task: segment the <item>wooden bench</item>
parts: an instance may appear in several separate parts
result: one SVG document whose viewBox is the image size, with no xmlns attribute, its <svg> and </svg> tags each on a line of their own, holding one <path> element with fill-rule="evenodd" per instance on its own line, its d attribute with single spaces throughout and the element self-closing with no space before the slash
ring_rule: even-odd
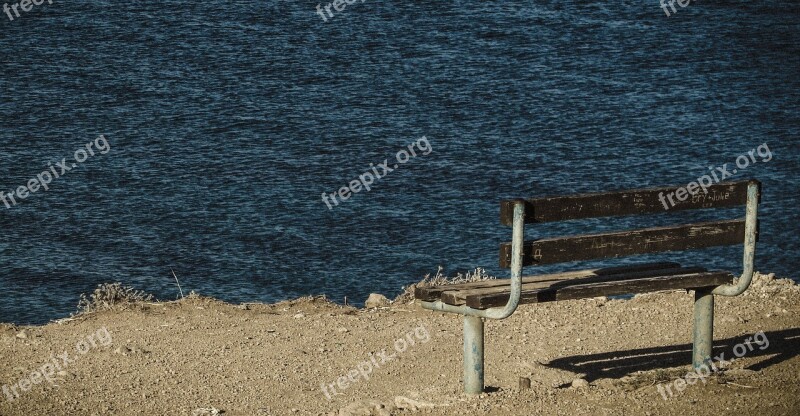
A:
<svg viewBox="0 0 800 416">
<path fill-rule="evenodd" d="M 427 309 L 464 315 L 464 386 L 466 394 L 480 394 L 484 388 L 484 319 L 504 319 L 513 314 L 519 304 L 641 293 L 665 290 L 691 289 L 695 291 L 692 365 L 698 369 L 706 365 L 712 357 L 714 295 L 737 296 L 746 290 L 752 278 L 754 256 L 758 230 L 757 209 L 760 199 L 760 182 L 752 180 L 717 184 L 687 195 L 686 189 L 673 187 L 502 201 L 500 216 L 501 222 L 512 227 L 512 242 L 500 245 L 500 266 L 511 269 L 511 278 L 470 283 L 417 288 L 414 295 Z M 592 218 L 672 212 L 681 210 L 731 207 L 746 205 L 746 218 L 623 231 L 524 241 L 524 224 Z M 650 263 L 522 277 L 522 267 L 585 260 L 614 258 L 640 254 L 688 250 L 735 244 L 744 244 L 743 273 L 734 285 L 734 275 L 725 271 L 710 271 L 701 266 L 685 266 L 672 262 Z M 671 194 L 676 196 L 676 204 L 667 211 L 662 199 Z"/>
</svg>

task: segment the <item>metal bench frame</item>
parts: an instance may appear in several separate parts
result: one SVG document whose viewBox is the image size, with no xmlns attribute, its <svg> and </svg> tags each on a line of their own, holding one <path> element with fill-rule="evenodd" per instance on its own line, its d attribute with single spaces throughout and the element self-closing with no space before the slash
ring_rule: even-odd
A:
<svg viewBox="0 0 800 416">
<path fill-rule="evenodd" d="M 420 302 L 424 308 L 437 311 L 464 315 L 463 343 L 464 367 L 464 392 L 471 395 L 479 394 L 484 391 L 484 319 L 504 319 L 512 315 L 519 305 L 521 288 L 525 215 L 525 200 L 515 200 L 513 207 L 510 298 L 504 307 L 491 308 L 483 310 L 465 306 L 455 306 L 446 304 L 441 301 Z M 692 365 L 696 370 L 708 365 L 711 360 L 713 341 L 714 295 L 729 296 L 738 296 L 749 287 L 754 273 L 754 261 L 757 236 L 757 213 L 760 194 L 759 183 L 754 181 L 748 184 L 747 191 L 743 263 L 743 272 L 738 281 L 734 284 L 696 290 L 693 313 L 693 342 Z"/>
</svg>

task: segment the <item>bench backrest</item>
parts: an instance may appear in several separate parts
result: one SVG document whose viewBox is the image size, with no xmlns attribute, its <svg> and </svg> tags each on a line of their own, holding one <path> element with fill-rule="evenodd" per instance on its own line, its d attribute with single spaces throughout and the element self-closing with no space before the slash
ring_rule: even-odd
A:
<svg viewBox="0 0 800 416">
<path fill-rule="evenodd" d="M 715 246 L 740 244 L 745 241 L 746 220 L 742 218 L 693 224 L 650 228 L 618 232 L 542 239 L 524 242 L 522 250 L 522 266 L 549 264 L 564 262 L 618 257 L 639 254 L 704 248 Z M 721 183 L 705 187 L 705 189 L 694 188 L 694 194 L 689 193 L 686 188 L 670 187 L 538 198 L 524 200 L 525 207 L 524 223 L 537 223 L 603 217 L 633 215 L 684 210 L 730 207 L 747 204 L 749 192 L 751 197 L 760 198 L 760 183 L 755 180 Z M 507 200 L 501 202 L 501 223 L 512 226 L 514 205 L 521 200 Z M 500 249 L 500 267 L 510 268 L 512 243 L 502 243 Z"/>
</svg>

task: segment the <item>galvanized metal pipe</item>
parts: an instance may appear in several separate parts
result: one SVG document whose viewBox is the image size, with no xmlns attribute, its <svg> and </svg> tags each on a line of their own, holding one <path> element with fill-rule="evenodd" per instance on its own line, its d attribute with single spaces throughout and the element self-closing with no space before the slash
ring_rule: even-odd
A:
<svg viewBox="0 0 800 416">
<path fill-rule="evenodd" d="M 693 344 L 692 363 L 694 368 L 698 370 L 705 365 L 711 360 L 713 345 L 714 298 L 712 289 L 700 289 L 695 291 L 693 334 Z"/>
<path fill-rule="evenodd" d="M 463 333 L 464 341 L 464 390 L 466 394 L 475 395 L 483 392 L 484 384 L 484 323 L 482 318 L 471 316 L 465 316 Z"/>
<path fill-rule="evenodd" d="M 455 306 L 446 304 L 440 301 L 430 302 L 420 302 L 424 308 L 443 312 L 453 313 L 476 317 L 491 319 L 505 319 L 514 313 L 519 304 L 521 288 L 522 260 L 522 253 L 524 241 L 525 200 L 516 200 L 514 206 L 512 232 L 511 277 L 511 287 L 509 300 L 505 306 L 501 308 L 491 308 L 484 310 L 474 309 L 467 306 Z"/>
<path fill-rule="evenodd" d="M 752 280 L 754 269 L 754 262 L 757 232 L 757 214 L 760 194 L 759 183 L 752 180 L 748 186 L 748 195 L 746 209 L 745 232 L 743 263 L 743 272 L 736 284 L 728 285 L 722 285 L 713 290 L 713 294 L 725 296 L 737 296 L 744 292 L 749 286 Z"/>
<path fill-rule="evenodd" d="M 522 260 L 522 248 L 524 241 L 525 200 L 517 200 L 514 205 L 512 233 L 511 286 L 509 302 L 502 308 L 492 308 L 484 310 L 474 309 L 467 306 L 455 306 L 446 304 L 440 301 L 430 302 L 420 302 L 424 308 L 444 312 L 455 313 L 464 315 L 464 349 L 463 353 L 464 367 L 464 390 L 466 394 L 474 395 L 482 393 L 484 388 L 484 323 L 483 318 L 492 319 L 505 319 L 514 313 L 519 304 L 521 288 Z"/>
</svg>

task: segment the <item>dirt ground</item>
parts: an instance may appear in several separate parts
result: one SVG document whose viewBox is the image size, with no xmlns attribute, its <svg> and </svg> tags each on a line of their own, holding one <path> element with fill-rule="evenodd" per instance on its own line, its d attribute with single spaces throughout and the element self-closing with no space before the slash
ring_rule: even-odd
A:
<svg viewBox="0 0 800 416">
<path fill-rule="evenodd" d="M 0 415 L 394 415 L 415 414 L 438 415 L 517 415 L 540 414 L 634 415 L 724 414 L 800 415 L 800 287 L 788 280 L 759 275 L 745 295 L 734 298 L 717 297 L 714 339 L 718 373 L 690 378 L 692 295 L 685 292 L 655 293 L 624 300 L 593 299 L 522 306 L 510 319 L 486 323 L 486 393 L 476 398 L 462 395 L 462 320 L 457 316 L 427 311 L 407 302 L 396 302 L 388 308 L 367 310 L 342 307 L 318 298 L 271 304 L 230 305 L 212 299 L 195 297 L 168 303 L 143 303 L 120 310 L 96 312 L 34 328 L 0 324 L 0 382 L 3 386 Z M 531 379 L 531 388 L 520 388 L 520 377 Z"/>
</svg>

